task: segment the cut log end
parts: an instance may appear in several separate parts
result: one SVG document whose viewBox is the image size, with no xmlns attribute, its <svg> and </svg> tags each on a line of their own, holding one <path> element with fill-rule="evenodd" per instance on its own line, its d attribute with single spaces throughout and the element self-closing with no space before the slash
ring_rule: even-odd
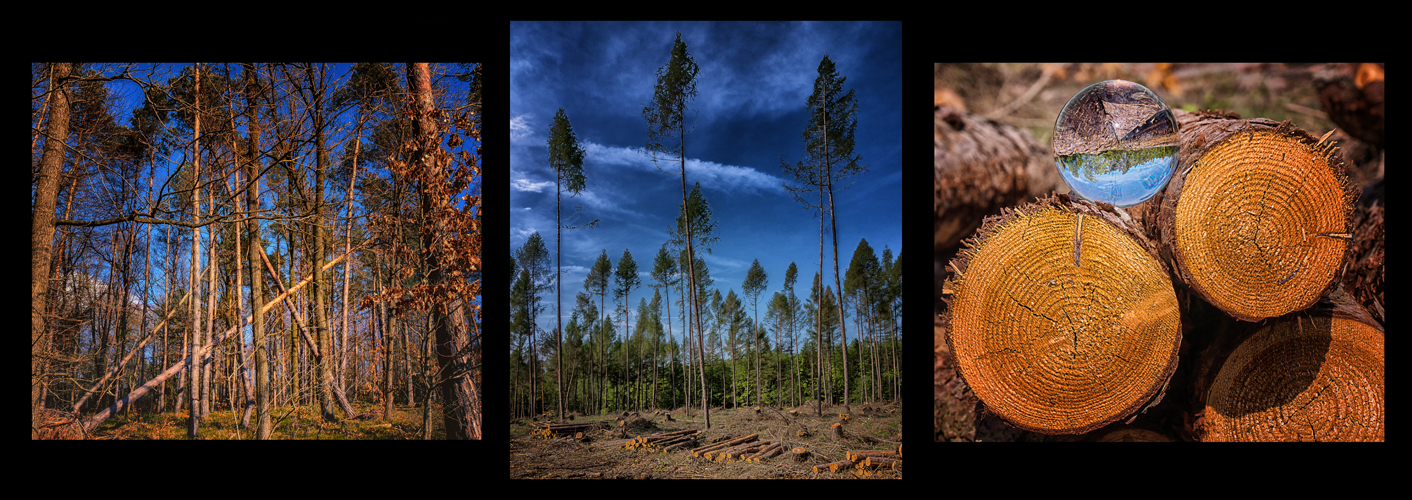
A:
<svg viewBox="0 0 1412 500">
<path fill-rule="evenodd" d="M 1181 339 L 1179 308 L 1166 268 L 1157 260 L 1155 245 L 1111 209 L 1057 195 L 991 219 L 951 266 L 957 279 L 946 282 L 953 293 L 942 321 L 949 324 L 946 338 L 961 373 L 978 398 L 1003 419 L 1020 428 L 1048 434 L 1080 434 L 1135 413 L 1159 394 L 1174 370 Z"/>
<path fill-rule="evenodd" d="M 1384 441 L 1384 334 L 1374 326 L 1338 315 L 1296 313 L 1283 317 L 1260 327 L 1231 352 L 1219 370 L 1209 390 L 1202 429 L 1202 439 L 1206 441 Z"/>
<path fill-rule="evenodd" d="M 1159 222 L 1164 244 L 1170 247 L 1179 275 L 1201 297 L 1239 320 L 1256 321 L 1310 307 L 1334 285 L 1351 241 L 1349 222 L 1358 192 L 1349 186 L 1342 159 L 1331 141 L 1318 139 L 1286 122 L 1277 124 L 1265 119 L 1243 120 L 1226 116 L 1203 114 L 1184 118 L 1182 164 L 1165 194 Z"/>
</svg>

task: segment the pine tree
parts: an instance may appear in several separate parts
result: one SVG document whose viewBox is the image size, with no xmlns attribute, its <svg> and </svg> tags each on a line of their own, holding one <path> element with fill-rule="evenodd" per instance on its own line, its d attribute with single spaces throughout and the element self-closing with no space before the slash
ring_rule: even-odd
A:
<svg viewBox="0 0 1412 500">
<path fill-rule="evenodd" d="M 818 190 L 821 199 L 817 208 L 824 210 L 823 196 L 827 193 L 827 205 L 833 236 L 835 289 L 842 289 L 838 268 L 836 213 L 833 197 L 833 185 L 868 170 L 860 161 L 860 157 L 853 154 L 857 111 L 856 90 L 843 91 L 846 79 L 836 71 L 834 64 L 826 55 L 819 65 L 813 92 L 807 103 L 811 114 L 803 135 L 806 159 L 794 166 L 784 165 L 785 169 L 808 187 L 790 188 L 798 197 L 798 192 Z M 845 360 L 847 352 L 846 329 L 843 325 L 842 293 L 837 304 Z M 849 410 L 847 363 L 844 364 L 845 394 L 844 399 L 845 411 Z"/>
<path fill-rule="evenodd" d="M 751 297 L 754 321 L 758 326 L 758 302 L 759 294 L 766 288 L 768 281 L 767 274 L 756 258 L 748 271 L 745 280 L 742 285 L 742 292 Z M 756 405 L 760 405 L 760 362 L 759 358 L 760 346 L 758 341 L 755 346 L 756 367 Z"/>
<path fill-rule="evenodd" d="M 556 113 L 550 130 L 548 142 L 549 156 L 549 164 L 556 174 L 556 273 L 555 277 L 556 297 L 556 341 L 561 352 L 563 347 L 562 343 L 561 282 L 561 230 L 564 226 L 560 222 L 560 198 L 564 189 L 576 195 L 585 188 L 585 178 L 582 168 L 585 152 L 580 148 L 568 118 L 561 107 Z M 558 394 L 558 412 L 560 419 L 564 418 L 565 411 L 563 380 L 562 355 L 556 360 L 559 381 Z M 596 224 L 596 220 L 586 225 Z"/>
<path fill-rule="evenodd" d="M 643 115 L 648 125 L 648 139 L 647 150 L 651 153 L 669 152 L 679 157 L 683 205 L 682 213 L 687 213 L 687 200 L 685 166 L 685 140 L 684 118 L 687 102 L 697 95 L 695 78 L 700 69 L 687 52 L 687 46 L 681 39 L 681 34 L 677 33 L 669 62 L 658 70 L 652 105 L 644 106 Z M 700 313 L 696 310 L 695 261 L 692 238 L 692 228 L 689 221 L 685 228 L 689 286 L 692 296 L 691 300 L 696 330 L 700 333 Z M 659 141 L 674 135 L 680 140 L 675 148 L 668 149 Z M 702 406 L 705 413 L 705 428 L 710 429 L 709 409 L 706 403 L 706 395 L 703 390 Z M 705 387 L 704 362 L 700 372 L 703 388 Z M 698 349 L 705 350 L 698 335 Z"/>
<path fill-rule="evenodd" d="M 629 303 L 628 298 L 632 292 L 640 283 L 637 270 L 637 266 L 629 250 L 625 250 L 623 255 L 619 260 L 617 269 L 614 273 L 615 292 L 615 299 L 621 300 L 621 307 L 623 312 L 624 328 L 624 337 L 623 341 L 624 353 L 624 382 L 628 382 L 628 357 L 627 352 L 629 336 L 628 325 Z"/>
</svg>

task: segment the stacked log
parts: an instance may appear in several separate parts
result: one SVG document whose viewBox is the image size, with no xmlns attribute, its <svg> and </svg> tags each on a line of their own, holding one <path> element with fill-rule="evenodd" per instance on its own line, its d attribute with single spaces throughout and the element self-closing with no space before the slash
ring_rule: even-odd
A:
<svg viewBox="0 0 1412 500">
<path fill-rule="evenodd" d="M 627 440 L 620 445 L 621 449 L 629 450 L 642 449 L 649 451 L 667 451 L 666 448 L 673 445 L 686 443 L 690 441 L 694 441 L 694 437 L 701 431 L 697 429 L 687 429 L 685 430 L 654 434 L 649 436 L 640 436 Z"/>
<path fill-rule="evenodd" d="M 956 279 L 945 281 L 942 298 L 950 305 L 941 318 L 949 351 L 955 356 L 957 369 L 980 401 L 1014 427 L 1047 434 L 1080 434 L 1116 422 L 1159 402 L 1176 367 L 1182 335 L 1178 304 L 1166 267 L 1157 257 L 1157 248 L 1125 213 L 1105 204 L 1074 200 L 1061 193 L 990 218 L 949 267 Z"/>
<path fill-rule="evenodd" d="M 714 444 L 705 446 L 692 450 L 693 457 L 701 457 L 712 458 L 705 453 L 748 442 L 753 441 L 759 436 L 755 432 L 749 435 L 724 441 Z"/>
<path fill-rule="evenodd" d="M 1257 324 L 1229 323 L 1221 326 L 1220 337 L 1202 354 L 1196 389 L 1201 415 L 1194 427 L 1194 436 L 1204 441 L 1383 441 L 1385 408 L 1384 329 L 1357 304 L 1340 296 L 1319 303 L 1316 307 Z"/>
<path fill-rule="evenodd" d="M 1344 164 L 1332 141 L 1316 137 L 1290 123 L 1215 112 L 1176 112 L 1181 138 L 1180 163 L 1147 224 L 1148 233 L 1162 242 L 1163 258 L 1171 260 L 1175 277 L 1203 299 L 1241 321 L 1257 321 L 1308 308 L 1334 288 L 1350 246 L 1350 219 L 1359 191 L 1348 183 Z"/>
<path fill-rule="evenodd" d="M 1180 126 L 1180 158 L 1171 182 L 1152 200 L 1126 210 L 1052 197 L 989 217 L 937 279 L 943 305 L 937 322 L 938 396 L 953 396 L 976 425 L 961 439 L 980 438 L 980 402 L 1009 426 L 987 425 L 988 439 L 1014 439 L 1024 430 L 1052 434 L 1083 434 L 1122 420 L 1130 424 L 1143 412 L 1156 413 L 1150 422 L 1179 432 L 1161 439 L 1210 440 L 1383 440 L 1383 215 L 1380 183 L 1360 192 L 1339 150 L 1336 133 L 1314 135 L 1290 123 L 1209 111 L 1194 113 L 1173 110 Z M 938 157 L 954 156 L 955 132 L 979 128 L 958 113 L 938 108 Z M 967 183 L 938 183 L 937 206 L 973 196 Z M 1143 436 L 1113 425 L 1090 439 L 1133 440 Z M 964 227 L 970 218 L 938 209 L 937 228 Z M 1116 273 L 1114 284 L 1094 278 L 1102 261 L 1130 268 Z M 1009 156 L 992 146 L 991 159 L 971 161 L 975 165 L 994 165 Z M 949 428 L 953 412 L 938 410 L 938 435 Z M 1110 226 L 1136 244 L 1136 251 L 1107 236 Z M 1165 395 L 1186 398 L 1158 407 Z M 973 183 L 984 194 L 987 184 Z"/>
<path fill-rule="evenodd" d="M 605 422 L 597 422 L 577 424 L 557 424 L 545 422 L 543 423 L 533 423 L 534 429 L 531 434 L 546 439 L 551 439 L 560 435 L 575 435 L 576 438 L 581 439 L 582 437 L 581 433 L 598 428 L 603 428 L 609 425 Z"/>
</svg>

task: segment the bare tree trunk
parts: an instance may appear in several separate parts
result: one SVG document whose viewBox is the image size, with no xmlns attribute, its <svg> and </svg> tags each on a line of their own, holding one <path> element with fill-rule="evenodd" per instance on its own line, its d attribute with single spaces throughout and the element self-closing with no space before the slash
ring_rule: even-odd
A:
<svg viewBox="0 0 1412 500">
<path fill-rule="evenodd" d="M 430 76 L 427 63 L 408 63 L 408 87 L 414 101 L 414 129 L 421 153 L 423 185 L 421 192 L 422 217 L 428 221 L 422 228 L 423 265 L 427 272 L 427 282 L 433 288 L 441 286 L 444 279 L 441 265 L 436 257 L 434 243 L 439 236 L 450 236 L 444 218 L 432 213 L 447 201 L 432 194 L 442 182 L 443 170 L 433 156 L 434 152 L 440 152 L 439 133 L 433 115 L 435 111 L 431 93 Z M 469 340 L 466 333 L 449 323 L 447 308 L 458 304 L 440 304 L 430 308 L 431 332 L 436 342 L 436 355 L 439 367 L 437 385 L 442 393 L 443 415 L 448 440 L 479 439 L 479 427 L 473 413 L 480 411 L 474 403 L 474 395 L 463 351 Z"/>
<path fill-rule="evenodd" d="M 35 181 L 35 197 L 32 215 L 31 309 L 32 315 L 32 439 L 37 438 L 41 411 L 44 407 L 43 397 L 44 375 L 47 366 L 44 360 L 48 353 L 48 344 L 46 308 L 54 228 L 54 219 L 59 179 L 62 169 L 68 132 L 70 104 L 67 78 L 71 70 L 71 63 L 51 63 L 52 78 L 49 88 L 54 103 L 49 112 L 44 151 Z"/>
<path fill-rule="evenodd" d="M 188 393 L 189 415 L 188 438 L 199 439 L 200 395 L 200 361 L 202 351 L 200 341 L 200 302 L 195 292 L 198 282 L 199 271 L 198 267 L 200 242 L 201 238 L 199 228 L 192 227 L 191 273 L 189 277 L 190 289 L 193 293 L 192 308 L 191 347 L 192 355 L 187 358 L 189 376 Z M 197 108 L 194 121 L 195 140 L 191 181 L 193 206 L 192 211 L 193 222 L 199 221 L 200 192 L 199 188 L 200 180 L 199 170 L 200 156 L 199 144 L 200 130 L 199 98 L 200 90 L 200 64 L 196 63 L 195 89 Z"/>
<path fill-rule="evenodd" d="M 250 234 L 250 243 L 248 251 L 252 312 L 251 325 L 255 371 L 256 440 L 267 440 L 272 436 L 271 389 L 269 355 L 263 314 L 254 311 L 254 306 L 263 302 L 264 286 L 260 263 L 266 260 L 258 221 L 250 221 L 247 227 Z M 246 114 L 249 139 L 246 160 L 246 170 L 250 185 L 246 192 L 246 205 L 251 212 L 259 209 L 260 178 L 259 143 L 261 128 L 256 112 L 260 97 L 260 83 L 253 63 L 246 63 L 244 67 L 246 82 Z"/>
</svg>

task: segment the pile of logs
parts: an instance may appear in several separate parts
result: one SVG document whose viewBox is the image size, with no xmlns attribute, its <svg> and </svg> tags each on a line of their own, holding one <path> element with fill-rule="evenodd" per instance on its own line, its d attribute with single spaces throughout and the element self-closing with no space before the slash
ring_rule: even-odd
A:
<svg viewBox="0 0 1412 500">
<path fill-rule="evenodd" d="M 541 423 L 532 423 L 533 429 L 531 434 L 545 439 L 550 439 L 562 435 L 572 435 L 576 439 L 583 439 L 583 432 L 597 428 L 607 427 L 607 422 L 596 422 L 577 424 L 555 424 L 547 422 Z"/>
<path fill-rule="evenodd" d="M 901 467 L 901 444 L 895 450 L 867 450 L 845 451 L 846 460 L 814 466 L 813 471 L 817 473 L 827 470 L 836 473 L 852 468 L 859 470 L 877 470 L 882 469 L 898 471 Z"/>
<path fill-rule="evenodd" d="M 685 449 L 695 444 L 697 435 L 702 431 L 695 429 L 687 429 L 679 431 L 660 433 L 647 436 L 638 436 L 630 439 L 601 442 L 598 446 L 607 447 L 615 447 L 626 450 L 635 450 L 640 449 L 648 451 L 658 451 L 667 452 L 679 449 Z"/>
<path fill-rule="evenodd" d="M 692 456 L 722 462 L 733 460 L 740 460 L 760 462 L 783 452 L 784 448 L 783 443 L 757 440 L 759 434 L 753 433 L 748 435 L 697 448 L 692 450 Z"/>
</svg>

